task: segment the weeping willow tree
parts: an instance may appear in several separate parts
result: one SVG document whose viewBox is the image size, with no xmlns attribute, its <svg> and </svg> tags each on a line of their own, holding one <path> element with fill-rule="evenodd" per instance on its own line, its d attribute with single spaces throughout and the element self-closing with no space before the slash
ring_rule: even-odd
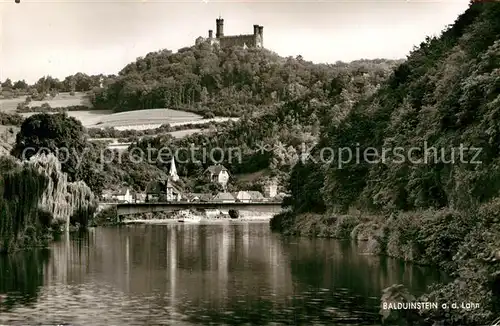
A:
<svg viewBox="0 0 500 326">
<path fill-rule="evenodd" d="M 18 165 L 7 171 L 1 173 L 0 184 L 0 252 L 9 251 L 24 245 L 38 245 L 43 244 L 46 239 L 48 228 L 52 219 L 52 215 L 40 208 L 39 202 L 48 183 L 48 177 L 38 172 L 34 169 Z"/>
<path fill-rule="evenodd" d="M 53 233 L 60 230 L 60 225 L 64 225 L 67 231 L 70 224 L 86 227 L 89 221 L 93 216 L 97 208 L 97 201 L 91 190 L 84 182 L 68 183 L 66 174 L 62 172 L 60 163 L 53 154 L 35 156 L 23 163 L 0 164 L 0 220 L 0 252 L 6 252 L 28 246 L 45 246 Z"/>
</svg>

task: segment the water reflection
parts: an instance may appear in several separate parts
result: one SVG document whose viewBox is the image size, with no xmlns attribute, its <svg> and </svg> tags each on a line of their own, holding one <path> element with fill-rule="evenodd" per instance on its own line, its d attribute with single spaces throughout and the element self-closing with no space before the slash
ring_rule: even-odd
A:
<svg viewBox="0 0 500 326">
<path fill-rule="evenodd" d="M 44 284 L 43 273 L 43 267 L 49 260 L 49 250 L 36 250 L 38 251 L 20 252 L 8 256 L 4 255 L 0 255 L 0 313 L 11 310 L 18 305 L 24 305 L 28 306 L 36 301 L 39 293 L 39 288 Z"/>
<path fill-rule="evenodd" d="M 221 324 L 265 324 L 270 322 L 320 324 L 342 323 L 347 324 L 372 324 L 378 321 L 379 297 L 383 288 L 394 283 L 404 283 L 417 292 L 439 277 L 428 269 L 405 264 L 392 260 L 358 254 L 356 247 L 344 242 L 322 239 L 286 238 L 270 233 L 267 224 L 230 223 L 217 225 L 189 225 L 139 226 L 95 229 L 83 236 L 53 244 L 50 258 L 34 260 L 30 267 L 18 268 L 17 277 L 4 277 L 9 270 L 4 262 L 0 266 L 1 284 L 0 293 L 11 292 L 15 289 L 22 294 L 36 294 L 35 288 L 43 284 L 33 304 L 10 305 L 10 309 L 0 316 L 0 323 L 18 322 L 51 324 L 60 323 L 103 325 L 108 324 L 206 324 L 210 322 Z M 27 254 L 21 260 L 25 262 L 34 259 Z M 26 286 L 23 279 L 37 285 Z"/>
</svg>

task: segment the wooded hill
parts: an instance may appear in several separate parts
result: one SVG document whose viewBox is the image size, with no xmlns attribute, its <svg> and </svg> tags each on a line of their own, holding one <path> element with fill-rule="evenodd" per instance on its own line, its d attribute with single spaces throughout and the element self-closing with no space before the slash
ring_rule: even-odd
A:
<svg viewBox="0 0 500 326">
<path fill-rule="evenodd" d="M 103 90 L 94 90 L 93 101 L 96 108 L 112 108 L 118 111 L 158 108 L 167 108 L 189 110 L 210 116 L 214 114 L 221 116 L 240 116 L 245 113 L 252 114 L 265 111 L 277 104 L 299 98 L 310 90 L 315 90 L 327 94 L 336 91 L 336 84 L 332 83 L 333 77 L 349 69 L 348 64 L 340 63 L 335 65 L 317 64 L 306 61 L 300 57 L 294 58 L 284 58 L 265 49 L 245 49 L 237 47 L 223 49 L 205 43 L 181 49 L 176 53 L 166 50 L 150 53 L 125 67 L 113 81 L 109 82 Z M 363 72 L 368 73 L 371 66 L 390 66 L 393 62 L 384 60 L 358 61 L 358 79 L 363 79 Z M 374 79 L 383 78 L 384 69 L 380 69 L 368 77 Z"/>
</svg>

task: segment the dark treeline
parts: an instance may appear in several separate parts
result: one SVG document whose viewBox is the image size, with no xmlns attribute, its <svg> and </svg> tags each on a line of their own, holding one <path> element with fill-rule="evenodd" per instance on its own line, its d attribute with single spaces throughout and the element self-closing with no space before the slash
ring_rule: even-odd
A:
<svg viewBox="0 0 500 326">
<path fill-rule="evenodd" d="M 500 78 L 500 3 L 484 2 L 474 4 L 437 38 L 428 38 L 397 68 L 389 79 L 369 98 L 358 102 L 344 118 L 323 129 L 312 155 L 318 159 L 322 148 L 352 148 L 353 159 L 339 168 L 338 156 L 329 164 L 299 163 L 293 168 L 288 186 L 291 196 L 285 204 L 293 210 L 272 219 L 273 228 L 286 233 L 339 236 L 351 236 L 359 240 L 369 240 L 371 251 L 418 262 L 438 265 L 456 278 L 454 282 L 436 287 L 426 297 L 432 302 L 478 302 L 481 308 L 469 311 L 459 309 L 450 311 L 440 310 L 425 311 L 420 315 L 422 323 L 441 320 L 447 325 L 488 325 L 500 310 L 500 226 L 498 215 L 500 208 L 500 121 L 499 117 Z M 361 155 L 370 147 L 377 149 L 380 157 L 383 148 L 390 151 L 385 162 L 372 163 L 362 156 L 357 160 L 356 147 Z M 412 147 L 422 149 L 413 153 L 413 159 L 422 159 L 421 164 L 410 162 L 408 156 L 402 161 L 389 150 L 401 147 L 405 156 Z M 433 153 L 424 161 L 424 146 L 437 149 L 437 157 Z M 465 147 L 481 148 L 480 156 L 477 149 L 466 151 L 461 159 L 458 150 L 461 144 Z"/>
<path fill-rule="evenodd" d="M 1 112 L 0 110 L 0 125 L 19 126 L 21 125 L 24 120 L 24 119 L 20 114 L 14 113 L 9 113 Z"/>
<path fill-rule="evenodd" d="M 13 82 L 8 78 L 3 82 L 1 84 L 1 94 L 3 98 L 14 98 L 23 95 L 30 95 L 33 100 L 40 100 L 43 98 L 37 98 L 46 94 L 54 95 L 61 92 L 88 92 L 101 86 L 101 81 L 103 85 L 111 81 L 116 76 L 112 75 L 106 76 L 101 74 L 99 75 L 89 75 L 82 73 L 77 73 L 67 77 L 62 81 L 56 78 L 49 76 L 41 77 L 38 81 L 31 85 L 30 85 L 23 80 Z"/>
<path fill-rule="evenodd" d="M 192 124 L 187 124 L 172 126 L 169 124 L 164 124 L 157 128 L 152 129 L 138 130 L 133 129 L 127 130 L 118 130 L 114 128 L 110 127 L 102 128 L 88 128 L 87 132 L 90 138 L 115 138 L 126 139 L 147 136 L 155 136 L 166 133 L 177 131 L 187 130 L 192 129 L 220 128 L 227 124 L 227 122 L 219 122 L 211 121 L 206 123 L 198 124 L 194 123 Z"/>
<path fill-rule="evenodd" d="M 21 103 L 21 104 L 17 106 L 16 112 L 18 113 L 39 112 L 58 112 L 73 111 L 77 111 L 88 110 L 89 108 L 88 106 L 82 105 L 76 105 L 61 107 L 52 107 L 48 104 L 44 102 L 44 105 L 38 106 L 28 106 L 23 104 L 25 103 Z"/>
</svg>

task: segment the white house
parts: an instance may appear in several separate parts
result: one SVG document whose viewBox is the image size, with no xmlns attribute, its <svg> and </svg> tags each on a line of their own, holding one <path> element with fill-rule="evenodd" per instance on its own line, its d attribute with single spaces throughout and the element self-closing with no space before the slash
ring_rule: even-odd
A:
<svg viewBox="0 0 500 326">
<path fill-rule="evenodd" d="M 146 197 L 147 197 L 145 193 L 136 193 L 135 196 L 135 202 L 142 203 L 146 201 Z"/>
<path fill-rule="evenodd" d="M 122 188 L 117 191 L 113 192 L 112 198 L 120 202 L 123 202 L 130 203 L 134 202 L 134 199 L 132 194 L 128 188 Z"/>
<path fill-rule="evenodd" d="M 261 192 L 257 191 L 247 191 L 251 198 L 251 200 L 252 202 L 257 201 L 263 201 L 265 199 Z"/>
<path fill-rule="evenodd" d="M 211 200 L 225 203 L 235 202 L 236 201 L 234 197 L 231 193 L 225 192 L 220 192 Z"/>
<path fill-rule="evenodd" d="M 251 195 L 246 191 L 240 191 L 233 194 L 233 195 L 237 201 L 242 202 L 250 202 L 251 200 Z"/>
<path fill-rule="evenodd" d="M 218 183 L 222 185 L 225 188 L 229 180 L 230 174 L 229 176 L 229 172 L 223 165 L 217 164 L 206 168 L 208 169 L 204 172 L 209 176 L 211 182 Z"/>
<path fill-rule="evenodd" d="M 277 196 L 277 184 L 275 181 L 271 181 L 267 183 L 266 183 L 264 187 L 264 197 L 269 198 L 273 198 Z"/>
</svg>

